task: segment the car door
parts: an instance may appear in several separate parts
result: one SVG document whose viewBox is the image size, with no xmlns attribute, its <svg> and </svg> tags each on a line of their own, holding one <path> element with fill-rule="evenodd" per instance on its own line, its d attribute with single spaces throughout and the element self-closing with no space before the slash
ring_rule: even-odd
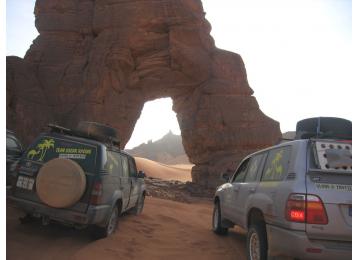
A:
<svg viewBox="0 0 360 260">
<path fill-rule="evenodd" d="M 136 166 L 135 161 L 132 157 L 128 156 L 129 168 L 130 179 L 131 183 L 130 200 L 129 206 L 131 207 L 135 206 L 138 199 L 138 197 L 140 193 L 140 182 L 137 176 L 137 170 Z"/>
<path fill-rule="evenodd" d="M 132 187 L 131 181 L 129 167 L 128 160 L 127 156 L 122 154 L 118 154 L 120 160 L 121 160 L 122 167 L 121 178 L 120 176 L 121 182 L 121 188 L 123 195 L 123 200 L 124 208 L 126 208 L 126 209 L 130 207 L 131 185 Z"/>
<path fill-rule="evenodd" d="M 239 222 L 237 222 L 239 218 L 239 213 L 238 206 L 239 202 L 237 201 L 239 197 L 239 193 L 241 189 L 242 183 L 244 182 L 246 171 L 247 171 L 250 159 L 248 158 L 241 163 L 233 177 L 230 182 L 230 184 L 226 191 L 225 196 L 225 203 L 227 217 L 233 222 L 237 224 Z"/>
<path fill-rule="evenodd" d="M 234 210 L 236 217 L 235 222 L 240 226 L 245 228 L 247 216 L 247 212 L 248 208 L 251 203 L 253 197 L 256 192 L 259 182 L 260 175 L 259 172 L 261 171 L 263 163 L 264 154 L 257 154 L 252 156 L 248 164 L 246 171 L 244 180 L 242 180 L 238 183 L 234 183 L 236 193 L 234 193 L 234 200 L 233 204 L 236 205 Z"/>
<path fill-rule="evenodd" d="M 306 175 L 306 186 L 308 197 L 312 197 L 317 196 L 321 201 L 325 210 L 326 219 L 325 223 L 316 222 L 314 217 L 311 219 L 312 223 L 306 223 L 306 234 L 311 239 L 320 239 L 332 241 L 352 241 L 352 143 L 348 142 L 326 141 L 318 140 L 313 142 L 309 149 L 309 169 Z M 316 165 L 316 158 L 318 163 Z"/>
</svg>

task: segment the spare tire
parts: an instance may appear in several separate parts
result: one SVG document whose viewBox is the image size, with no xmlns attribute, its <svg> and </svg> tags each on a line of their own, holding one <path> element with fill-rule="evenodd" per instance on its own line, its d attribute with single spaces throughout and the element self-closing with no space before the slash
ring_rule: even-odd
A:
<svg viewBox="0 0 360 260">
<path fill-rule="evenodd" d="M 117 130 L 107 125 L 102 124 L 95 122 L 91 122 L 83 121 L 78 124 L 78 125 L 75 131 L 78 135 L 89 138 L 94 139 L 101 141 L 110 141 L 108 140 L 117 141 L 118 137 Z"/>
<path fill-rule="evenodd" d="M 66 208 L 71 206 L 78 202 L 85 190 L 86 186 L 86 177 L 81 167 L 74 161 L 68 159 L 56 158 L 44 164 L 37 175 L 36 182 L 36 187 L 37 193 L 41 201 L 49 206 L 56 208 Z"/>
</svg>

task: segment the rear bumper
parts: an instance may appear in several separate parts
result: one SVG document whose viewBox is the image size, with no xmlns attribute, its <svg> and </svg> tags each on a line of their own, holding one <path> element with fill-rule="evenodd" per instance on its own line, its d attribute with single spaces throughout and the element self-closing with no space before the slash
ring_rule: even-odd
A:
<svg viewBox="0 0 360 260">
<path fill-rule="evenodd" d="M 28 214 L 35 216 L 40 217 L 44 216 L 57 221 L 69 224 L 86 224 L 84 225 L 93 224 L 103 224 L 106 220 L 110 212 L 111 207 L 108 205 L 100 205 L 96 206 L 90 205 L 85 213 L 78 212 L 66 209 L 62 209 L 52 208 L 48 206 L 34 202 L 18 198 L 13 196 L 9 196 L 8 199 L 18 208 Z"/>
<path fill-rule="evenodd" d="M 305 232 L 284 229 L 270 225 L 266 225 L 268 240 L 269 256 L 285 256 L 294 257 L 302 259 L 319 259 L 333 260 L 343 259 L 341 260 L 351 259 L 352 255 L 352 242 L 336 241 L 314 240 L 309 240 Z"/>
</svg>

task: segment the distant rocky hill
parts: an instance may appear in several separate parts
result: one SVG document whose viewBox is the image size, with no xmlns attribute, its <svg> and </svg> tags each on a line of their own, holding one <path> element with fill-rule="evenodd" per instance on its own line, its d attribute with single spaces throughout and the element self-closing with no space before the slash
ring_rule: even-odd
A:
<svg viewBox="0 0 360 260">
<path fill-rule="evenodd" d="M 126 150 L 129 154 L 137 157 L 141 157 L 145 158 L 162 163 L 171 165 L 172 164 L 190 164 L 188 157 L 185 152 L 183 147 L 181 135 L 175 135 L 170 131 L 159 140 L 155 141 L 149 141 L 148 143 L 144 143 L 132 149 Z"/>
</svg>

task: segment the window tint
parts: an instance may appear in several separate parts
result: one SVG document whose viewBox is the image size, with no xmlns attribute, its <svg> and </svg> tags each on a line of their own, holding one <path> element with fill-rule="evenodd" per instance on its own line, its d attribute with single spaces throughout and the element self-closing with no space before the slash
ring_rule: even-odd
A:
<svg viewBox="0 0 360 260">
<path fill-rule="evenodd" d="M 243 182 L 245 177 L 245 174 L 249 164 L 249 159 L 248 159 L 242 163 L 239 168 L 235 174 L 235 176 L 232 182 Z"/>
<path fill-rule="evenodd" d="M 285 146 L 287 147 L 283 147 L 275 149 L 270 151 L 267 159 L 266 162 L 263 173 L 262 181 L 277 181 L 282 180 L 286 173 L 287 173 L 290 156 L 291 147 L 289 146 Z"/>
<path fill-rule="evenodd" d="M 257 174 L 262 163 L 262 160 L 264 156 L 264 154 L 260 154 L 251 158 L 245 180 L 245 182 L 252 182 L 256 181 L 257 177 Z"/>
<path fill-rule="evenodd" d="M 105 168 L 110 174 L 114 174 L 120 176 L 122 175 L 122 165 L 121 160 L 118 153 L 110 151 L 107 151 L 107 161 L 105 165 Z"/>
<path fill-rule="evenodd" d="M 133 177 L 137 175 L 137 172 L 135 164 L 134 159 L 130 158 L 128 158 L 129 164 L 129 172 L 131 177 Z"/>
<path fill-rule="evenodd" d="M 7 137 L 6 140 L 6 144 L 7 148 L 14 149 L 19 149 L 19 148 L 15 140 L 11 138 Z"/>
<path fill-rule="evenodd" d="M 123 177 L 129 177 L 129 173 L 128 158 L 126 156 L 122 155 L 120 155 L 122 162 L 123 173 Z"/>
</svg>

